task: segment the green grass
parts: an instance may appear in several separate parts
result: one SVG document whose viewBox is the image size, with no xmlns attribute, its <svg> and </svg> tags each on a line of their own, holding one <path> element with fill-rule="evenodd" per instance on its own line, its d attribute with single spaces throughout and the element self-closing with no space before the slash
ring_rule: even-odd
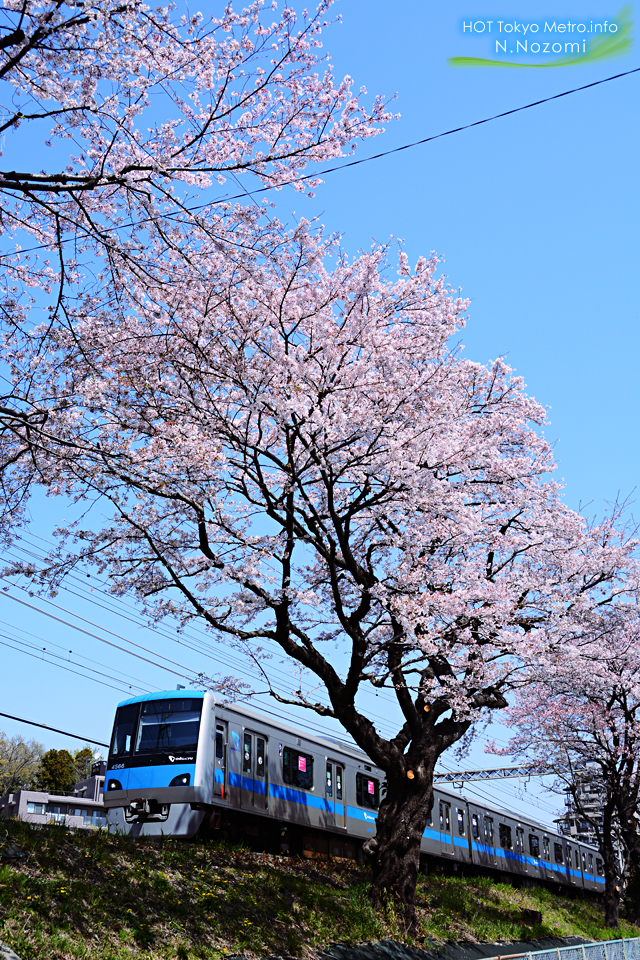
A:
<svg viewBox="0 0 640 960">
<path fill-rule="evenodd" d="M 72 833 L 60 827 L 37 828 L 11 820 L 0 827 L 0 848 L 6 832 L 19 844 L 26 856 L 0 866 L 0 936 L 24 960 L 87 958 L 94 960 L 171 960 L 220 959 L 238 953 L 261 957 L 275 954 L 304 957 L 334 941 L 352 944 L 386 938 L 403 939 L 393 913 L 375 913 L 368 899 L 368 870 L 347 861 L 320 863 L 210 845 L 172 841 L 133 841 L 103 833 Z M 622 923 L 620 934 L 604 929 L 601 908 L 591 901 L 561 897 L 539 888 L 517 890 L 485 878 L 465 879 L 432 875 L 421 880 L 418 891 L 420 934 L 416 941 L 524 939 L 546 935 L 580 935 L 594 939 L 640 935 L 640 930 Z M 523 908 L 542 910 L 543 922 L 533 927 L 522 922 Z"/>
</svg>

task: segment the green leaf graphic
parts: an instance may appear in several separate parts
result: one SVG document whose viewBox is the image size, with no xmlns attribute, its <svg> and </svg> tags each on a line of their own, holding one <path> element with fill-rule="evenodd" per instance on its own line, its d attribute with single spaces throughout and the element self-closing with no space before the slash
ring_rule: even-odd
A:
<svg viewBox="0 0 640 960">
<path fill-rule="evenodd" d="M 622 56 L 629 52 L 634 44 L 632 35 L 633 21 L 631 17 L 632 7 L 627 4 L 613 21 L 619 26 L 616 34 L 599 35 L 594 37 L 587 42 L 585 52 L 575 53 L 542 63 L 535 63 L 504 61 L 471 57 L 453 57 L 448 59 L 449 65 L 457 67 L 478 67 L 541 68 L 545 68 L 580 65 L 598 60 L 609 59 Z"/>
</svg>

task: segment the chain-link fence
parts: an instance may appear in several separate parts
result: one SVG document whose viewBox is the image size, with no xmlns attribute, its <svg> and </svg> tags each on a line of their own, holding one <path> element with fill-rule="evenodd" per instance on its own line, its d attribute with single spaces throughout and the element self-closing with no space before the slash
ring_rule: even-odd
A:
<svg viewBox="0 0 640 960">
<path fill-rule="evenodd" d="M 556 949 L 531 952 L 522 956 L 527 960 L 640 960 L 640 938 L 630 938 L 576 945 Z"/>
</svg>

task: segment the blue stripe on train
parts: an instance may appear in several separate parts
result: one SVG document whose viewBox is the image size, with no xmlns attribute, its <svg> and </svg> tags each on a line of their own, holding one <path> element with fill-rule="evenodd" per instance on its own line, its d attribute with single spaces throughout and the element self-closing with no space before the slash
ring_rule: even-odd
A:
<svg viewBox="0 0 640 960">
<path fill-rule="evenodd" d="M 269 784 L 269 795 L 297 804 L 343 815 L 344 811 L 343 806 L 293 788 Z M 520 863 L 548 869 L 564 874 L 568 873 L 579 878 L 583 875 L 580 872 L 554 865 L 547 861 L 533 858 L 508 850 L 473 841 L 472 848 L 476 851 Z M 468 842 L 466 838 L 452 837 L 448 834 L 427 827 L 423 834 L 426 838 L 447 844 L 452 840 L 455 847 L 468 848 Z M 374 824 L 376 819 L 376 813 L 347 806 L 347 814 L 349 818 Z M 257 786 L 256 792 L 264 792 L 264 783 L 230 773 L 229 776 L 231 785 L 239 786 L 241 779 L 243 788 L 250 791 L 253 783 Z M 591 875 L 584 873 L 585 879 L 595 879 Z"/>
<path fill-rule="evenodd" d="M 293 788 L 269 783 L 269 794 L 275 798 L 317 809 L 340 816 L 344 816 L 344 805 Z M 472 849 L 476 852 L 546 869 L 562 874 L 568 874 L 579 878 L 583 875 L 578 871 L 511 851 L 481 843 L 472 840 Z M 158 786 L 158 779 L 164 779 L 170 770 L 173 777 L 181 773 L 195 771 L 195 764 L 177 767 L 157 766 L 134 768 L 128 768 L 129 778 L 129 789 Z M 262 795 L 266 794 L 264 781 L 229 772 L 229 785 Z M 446 844 L 452 841 L 454 846 L 467 849 L 469 843 L 465 838 L 453 837 L 449 834 L 427 827 L 423 834 L 425 838 Z M 376 813 L 361 809 L 347 806 L 347 816 L 352 819 L 374 824 L 376 819 Z M 215 783 L 224 783 L 224 770 L 216 769 L 214 773 Z M 584 872 L 585 879 L 597 882 L 604 883 L 604 878 Z"/>
<path fill-rule="evenodd" d="M 340 816 L 344 816 L 345 809 L 343 804 L 289 787 L 270 783 L 269 788 L 269 796 L 303 806 L 309 807 Z M 260 780 L 230 772 L 229 777 L 229 785 L 241 788 L 249 792 L 253 792 L 264 795 L 265 791 L 265 783 Z M 376 815 L 348 807 L 347 812 L 352 818 L 375 822 Z"/>
</svg>

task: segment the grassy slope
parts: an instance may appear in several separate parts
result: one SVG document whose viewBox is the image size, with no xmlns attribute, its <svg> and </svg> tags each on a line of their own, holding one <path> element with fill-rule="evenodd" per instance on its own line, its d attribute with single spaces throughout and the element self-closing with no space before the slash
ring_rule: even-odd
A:
<svg viewBox="0 0 640 960">
<path fill-rule="evenodd" d="M 367 897 L 367 870 L 345 861 L 325 864 L 197 844 L 134 842 L 100 833 L 73 834 L 60 827 L 37 829 L 14 821 L 0 823 L 0 847 L 13 837 L 25 853 L 23 860 L 5 862 L 0 869 L 0 936 L 25 960 L 89 957 L 93 960 L 219 958 L 236 953 L 305 955 L 332 942 L 357 943 L 385 938 L 402 939 L 393 915 L 384 917 L 373 912 Z M 422 940 L 513 940 L 550 935 L 582 935 L 593 939 L 640 935 L 640 930 L 622 923 L 620 935 L 603 929 L 600 907 L 586 900 L 563 898 L 542 889 L 518 890 L 483 878 L 473 880 L 432 876 L 422 879 L 418 893 Z M 523 924 L 520 913 L 526 907 L 543 911 L 543 922 L 534 927 Z"/>
</svg>

